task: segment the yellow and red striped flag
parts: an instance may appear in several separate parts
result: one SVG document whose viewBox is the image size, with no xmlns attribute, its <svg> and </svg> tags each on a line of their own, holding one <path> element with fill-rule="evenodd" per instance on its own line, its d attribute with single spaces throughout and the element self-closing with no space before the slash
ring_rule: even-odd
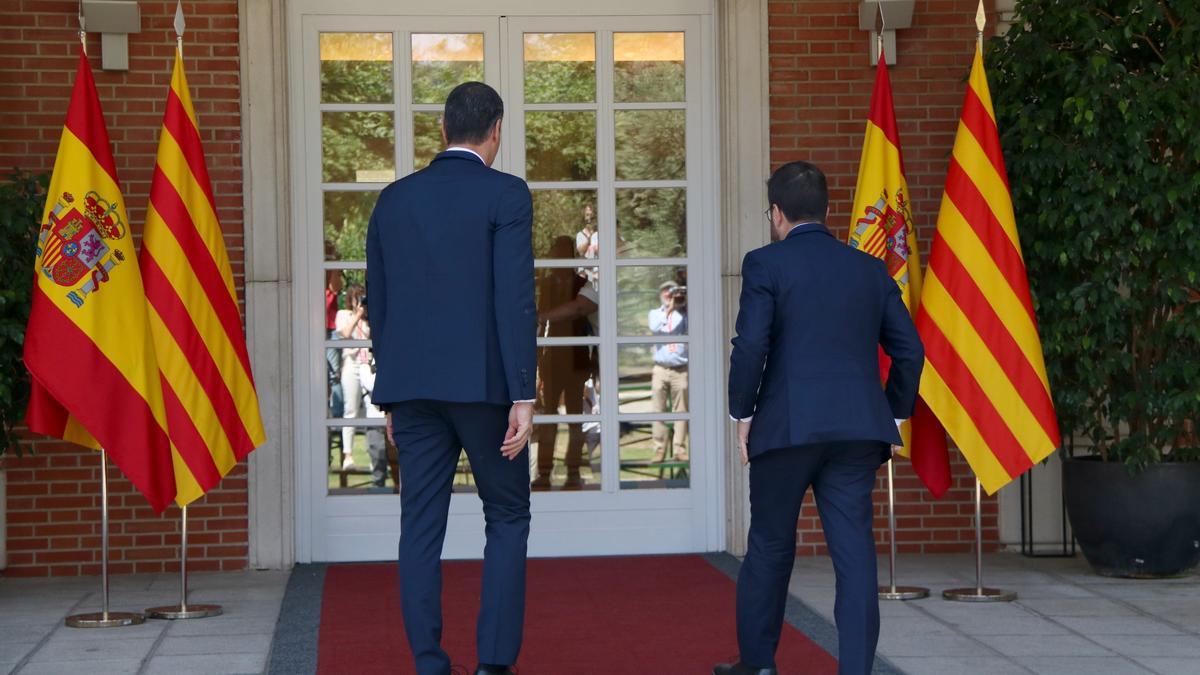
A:
<svg viewBox="0 0 1200 675">
<path fill-rule="evenodd" d="M 848 244 L 883 260 L 900 290 L 903 301 L 911 313 L 915 313 L 919 305 L 922 285 L 922 277 L 917 237 L 912 218 L 900 139 L 894 109 L 892 90 L 885 60 L 881 51 L 869 113 L 858 175 Z M 949 462 L 945 434 L 923 401 L 919 400 L 912 419 L 901 426 L 905 455 L 909 457 L 918 475 L 931 493 L 939 497 L 948 489 L 950 482 Z M 881 351 L 881 372 L 885 378 L 891 361 Z"/>
<path fill-rule="evenodd" d="M 32 389 L 26 421 L 30 430 L 96 449 L 103 448 L 156 511 L 163 511 L 175 495 L 167 422 L 142 280 L 108 137 L 90 67 L 82 50 L 39 232 L 34 270 L 36 276 L 24 346 L 24 360 L 32 376 Z"/>
<path fill-rule="evenodd" d="M 215 486 L 236 464 L 265 440 L 233 278 L 185 75 L 181 47 L 177 49 L 151 189 L 141 255 L 155 347 L 161 371 L 179 506 L 187 505 Z"/>
<path fill-rule="evenodd" d="M 977 45 L 938 218 L 917 324 L 926 349 L 926 363 L 921 382 L 921 392 L 990 495 L 1050 454 L 1059 445 L 1060 437 L 1014 216 L 1009 187 L 981 51 Z"/>
</svg>

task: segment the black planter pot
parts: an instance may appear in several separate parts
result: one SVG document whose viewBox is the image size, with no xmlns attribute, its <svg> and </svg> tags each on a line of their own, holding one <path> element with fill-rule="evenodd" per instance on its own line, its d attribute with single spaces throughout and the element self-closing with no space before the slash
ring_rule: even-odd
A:
<svg viewBox="0 0 1200 675">
<path fill-rule="evenodd" d="M 1063 465 L 1063 482 L 1068 514 L 1073 532 L 1086 558 L 1097 573 L 1107 576 L 1147 578 L 1183 575 L 1200 564 L 1200 462 L 1155 464 L 1133 477 L 1122 463 L 1102 462 L 1095 457 L 1069 458 Z"/>
</svg>

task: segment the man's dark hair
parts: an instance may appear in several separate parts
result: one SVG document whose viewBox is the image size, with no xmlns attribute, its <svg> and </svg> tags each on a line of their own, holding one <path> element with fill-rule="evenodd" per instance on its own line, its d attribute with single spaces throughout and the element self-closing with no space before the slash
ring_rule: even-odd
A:
<svg viewBox="0 0 1200 675">
<path fill-rule="evenodd" d="M 478 144 L 485 141 L 494 124 L 503 117 L 504 109 L 502 100 L 498 93 L 489 85 L 479 82 L 466 82 L 455 87 L 446 99 L 444 114 L 444 120 L 447 142 L 451 145 L 458 143 Z"/>
<path fill-rule="evenodd" d="M 772 174 L 767 185 L 769 202 L 779 208 L 788 222 L 795 223 L 806 221 L 824 222 L 828 211 L 828 194 L 826 178 L 822 171 L 814 165 L 803 161 L 794 161 L 780 167 Z"/>
</svg>

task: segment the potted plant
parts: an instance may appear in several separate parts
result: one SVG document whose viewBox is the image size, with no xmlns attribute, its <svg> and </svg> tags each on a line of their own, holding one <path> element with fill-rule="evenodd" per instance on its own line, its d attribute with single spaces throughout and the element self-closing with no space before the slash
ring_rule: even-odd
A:
<svg viewBox="0 0 1200 675">
<path fill-rule="evenodd" d="M 1200 3 L 1181 0 L 1078 1 L 1018 0 L 1014 25 L 990 44 L 990 75 L 1023 249 L 1037 308 L 1051 389 L 1063 429 L 1084 441 L 1090 452 L 1064 462 L 1064 487 L 1071 527 L 1089 563 L 1101 574 L 1125 576 L 1179 575 L 1200 564 L 1200 444 L 1195 433 L 1200 414 L 1200 144 Z"/>
<path fill-rule="evenodd" d="M 12 174 L 9 182 L 0 183 L 0 568 L 4 567 L 5 517 L 5 454 L 10 451 L 21 452 L 15 427 L 22 424 L 29 392 L 28 373 L 22 360 L 25 327 L 28 319 L 33 277 L 31 269 L 36 238 L 44 204 L 48 176 L 18 171 Z"/>
</svg>

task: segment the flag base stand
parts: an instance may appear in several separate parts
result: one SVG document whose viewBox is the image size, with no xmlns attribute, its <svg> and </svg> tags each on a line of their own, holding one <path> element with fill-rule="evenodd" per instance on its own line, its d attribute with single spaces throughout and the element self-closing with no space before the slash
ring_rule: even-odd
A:
<svg viewBox="0 0 1200 675">
<path fill-rule="evenodd" d="M 66 617 L 64 621 L 66 626 L 76 628 L 108 628 L 144 624 L 145 616 L 139 613 L 127 612 L 96 612 L 92 613 L 74 615 Z"/>
<path fill-rule="evenodd" d="M 982 559 L 981 484 L 976 478 L 975 489 L 975 519 L 976 541 L 976 587 L 950 589 L 943 591 L 943 598 L 952 601 L 981 603 L 996 602 L 1009 602 L 1015 600 L 1017 596 L 1016 592 L 984 587 L 982 577 Z"/>
<path fill-rule="evenodd" d="M 888 472 L 889 541 L 890 545 L 889 556 L 889 586 L 878 586 L 878 599 L 883 600 L 899 601 L 921 599 L 929 596 L 929 589 L 915 586 L 897 586 L 895 580 L 895 568 L 897 548 L 896 539 L 894 480 L 894 466 L 893 459 L 888 459 Z"/>
<path fill-rule="evenodd" d="M 188 507 L 184 505 L 181 509 L 181 552 L 180 556 L 181 566 L 180 602 L 176 605 L 152 607 L 146 610 L 146 616 L 153 619 L 176 620 L 206 618 L 220 615 L 224 612 L 222 606 L 210 604 L 188 604 L 187 599 L 188 592 L 187 571 L 188 520 Z"/>
<path fill-rule="evenodd" d="M 1014 592 L 991 588 L 976 587 L 978 588 L 966 588 L 950 589 L 943 591 L 943 598 L 947 600 L 966 602 L 1007 602 L 1015 600 L 1018 595 Z"/>
<path fill-rule="evenodd" d="M 107 453 L 102 448 L 99 452 L 101 464 L 101 562 L 102 608 L 100 612 L 71 615 L 64 619 L 64 624 L 69 627 L 78 628 L 110 628 L 142 624 L 145 620 L 144 615 L 139 613 L 109 611 L 109 575 L 108 570 L 109 548 L 109 522 Z"/>
<path fill-rule="evenodd" d="M 190 605 L 177 605 L 148 608 L 145 613 L 148 618 L 171 620 L 204 618 L 221 615 L 223 611 L 222 605 L 192 604 Z"/>
</svg>

